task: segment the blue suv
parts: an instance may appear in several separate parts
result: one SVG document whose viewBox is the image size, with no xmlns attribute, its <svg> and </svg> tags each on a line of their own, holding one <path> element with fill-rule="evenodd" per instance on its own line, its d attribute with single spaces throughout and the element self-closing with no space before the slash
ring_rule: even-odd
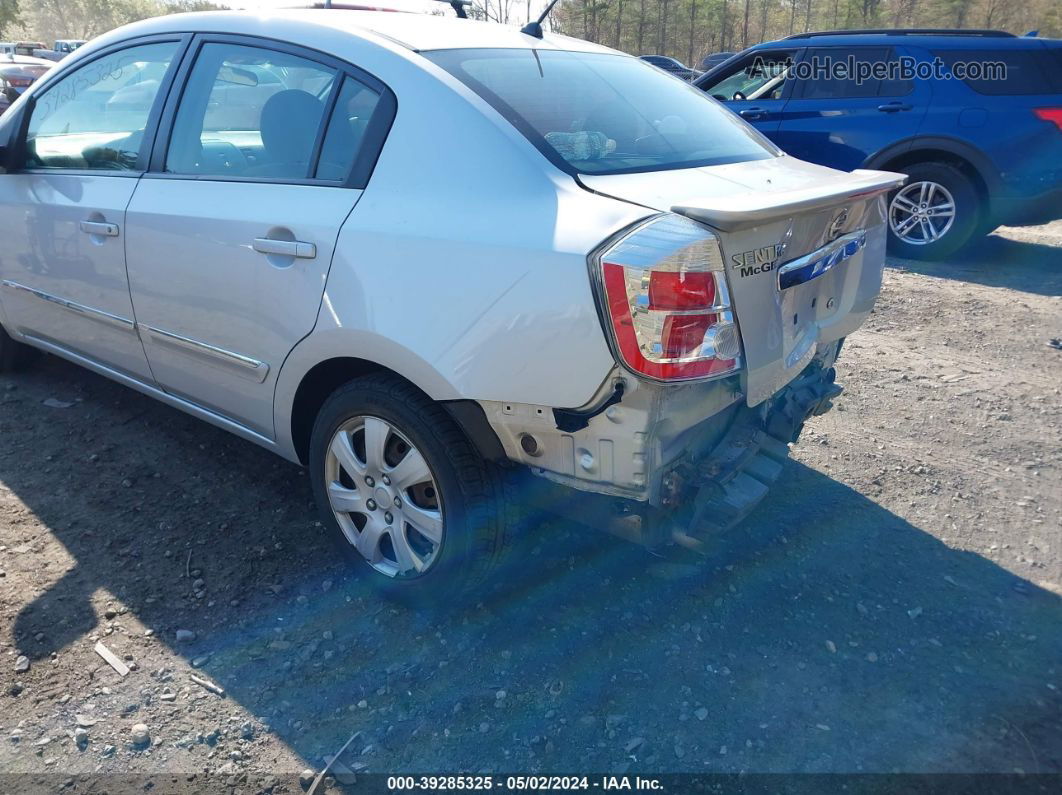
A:
<svg viewBox="0 0 1062 795">
<path fill-rule="evenodd" d="M 940 260 L 999 225 L 1042 223 L 1062 217 L 1062 41 L 1016 36 L 998 31 L 870 30 L 803 34 L 751 47 L 701 76 L 693 84 L 723 102 L 792 156 L 839 169 L 878 168 L 909 174 L 908 183 L 889 197 L 890 252 L 901 257 Z"/>
</svg>

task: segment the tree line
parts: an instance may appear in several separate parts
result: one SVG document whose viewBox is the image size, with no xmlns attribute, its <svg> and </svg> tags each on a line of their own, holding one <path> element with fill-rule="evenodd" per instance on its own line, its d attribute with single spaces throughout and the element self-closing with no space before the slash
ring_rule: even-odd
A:
<svg viewBox="0 0 1062 795">
<path fill-rule="evenodd" d="M 1062 36 L 1062 0 L 560 0 L 549 21 L 554 30 L 636 54 L 664 54 L 695 66 L 703 56 L 715 52 L 740 50 L 753 44 L 813 30 L 883 27 L 997 28 L 1019 34 L 1038 29 L 1043 36 Z M 60 38 L 89 38 L 126 23 L 162 14 L 225 7 L 215 0 L 0 0 L 0 38 L 51 42 Z M 519 25 L 542 10 L 547 0 L 474 0 L 470 15 L 476 18 Z"/>
<path fill-rule="evenodd" d="M 1035 29 L 1043 36 L 1062 36 L 1062 2 L 1058 0 L 561 0 L 551 16 L 554 30 L 635 54 L 660 54 L 675 57 L 694 67 L 708 53 L 740 50 L 757 43 L 807 31 L 868 28 L 986 28 L 1006 30 L 1020 35 Z M 522 14 L 524 3 L 514 3 L 512 13 Z"/>
<path fill-rule="evenodd" d="M 7 40 L 17 39 L 43 42 L 50 46 L 56 39 L 88 39 L 121 25 L 155 16 L 185 11 L 217 10 L 220 4 L 206 0 L 0 0 L 0 38 Z"/>
</svg>

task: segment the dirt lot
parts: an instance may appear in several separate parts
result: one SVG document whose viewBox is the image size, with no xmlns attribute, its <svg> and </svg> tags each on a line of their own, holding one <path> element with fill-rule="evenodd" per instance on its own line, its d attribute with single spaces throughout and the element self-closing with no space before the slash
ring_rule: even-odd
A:
<svg viewBox="0 0 1062 795">
<path fill-rule="evenodd" d="M 298 775 L 360 732 L 344 757 L 350 766 L 373 772 L 955 771 L 1062 772 L 1062 352 L 1047 342 L 1062 335 L 1062 222 L 1051 226 L 998 233 L 956 264 L 891 263 L 881 301 L 868 326 L 848 341 L 839 372 L 847 389 L 838 410 L 809 424 L 782 485 L 745 525 L 719 541 L 710 564 L 697 571 L 661 561 L 621 542 L 557 521 L 536 528 L 525 577 L 496 603 L 454 616 L 419 614 L 380 602 L 336 562 L 315 518 L 306 474 L 262 450 L 52 357 L 30 373 L 0 378 L 0 771 L 56 774 L 56 788 L 81 773 L 153 772 L 185 782 L 254 780 L 245 790 L 299 791 Z M 122 680 L 92 649 L 99 639 L 134 670 Z M 147 725 L 149 742 L 134 746 L 133 724 Z M 191 673 L 224 688 L 223 698 L 191 680 Z"/>
</svg>

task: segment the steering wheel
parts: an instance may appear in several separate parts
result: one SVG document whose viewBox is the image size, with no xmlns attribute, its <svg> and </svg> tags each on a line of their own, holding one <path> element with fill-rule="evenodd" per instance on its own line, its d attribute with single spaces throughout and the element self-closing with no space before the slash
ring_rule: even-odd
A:
<svg viewBox="0 0 1062 795">
<path fill-rule="evenodd" d="M 127 162 L 123 162 L 121 158 L 123 153 L 119 153 L 117 158 L 112 158 L 106 157 L 98 158 L 91 156 L 96 153 L 87 152 L 82 155 L 88 168 L 92 170 L 111 171 L 126 171 L 130 170 L 134 167 Z"/>
</svg>

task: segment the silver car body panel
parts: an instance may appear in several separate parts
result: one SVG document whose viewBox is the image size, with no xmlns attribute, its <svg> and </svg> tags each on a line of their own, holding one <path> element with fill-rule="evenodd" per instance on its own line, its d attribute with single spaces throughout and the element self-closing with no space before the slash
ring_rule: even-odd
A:
<svg viewBox="0 0 1062 795">
<path fill-rule="evenodd" d="M 2 296 L 10 330 L 17 334 L 29 329 L 88 358 L 107 363 L 112 368 L 150 383 L 152 376 L 141 342 L 131 321 L 135 318 L 128 288 L 125 257 L 125 212 L 137 184 L 136 178 L 107 175 L 20 173 L 0 176 L 0 241 L 0 278 L 25 289 L 4 288 Z M 118 235 L 102 235 L 81 229 L 81 221 L 116 224 Z M 129 322 L 100 323 L 104 316 Z"/>
<path fill-rule="evenodd" d="M 835 195 L 846 175 L 783 157 L 710 168 L 576 179 L 551 164 L 521 133 L 471 90 L 417 52 L 435 48 L 506 47 L 612 52 L 593 44 L 548 34 L 541 41 L 500 26 L 411 15 L 315 10 L 252 14 L 219 12 L 161 17 L 118 29 L 81 47 L 29 92 L 37 92 L 101 49 L 135 36 L 198 31 L 256 36 L 295 43 L 353 64 L 386 84 L 397 95 L 397 115 L 366 189 L 156 176 L 7 175 L 0 177 L 0 204 L 14 203 L 18 212 L 0 212 L 0 233 L 21 233 L 24 245 L 0 255 L 0 278 L 59 299 L 60 304 L 17 288 L 0 291 L 5 321 L 16 336 L 96 370 L 297 461 L 291 418 L 299 386 L 314 367 L 333 358 L 365 359 L 402 375 L 436 400 L 478 400 L 509 457 L 563 483 L 617 495 L 652 500 L 660 469 L 710 430 L 705 421 L 742 399 L 756 403 L 791 379 L 820 343 L 854 330 L 869 310 L 880 281 L 884 236 L 878 199 L 852 200 L 849 223 L 867 231 L 865 248 L 808 284 L 784 291 L 756 279 L 741 286 L 727 264 L 751 376 L 679 385 L 644 382 L 616 368 L 587 271 L 589 253 L 630 226 L 674 207 L 718 229 L 725 258 L 782 241 L 792 227 L 787 260 L 821 247 L 823 204 L 777 207 L 763 195 L 827 186 Z M 583 430 L 562 433 L 550 415 L 553 409 L 599 407 L 619 378 L 626 386 L 622 403 L 591 418 Z M 813 313 L 793 331 L 779 319 L 833 289 L 838 301 Z M 530 457 L 519 445 L 527 431 L 540 437 L 542 454 Z M 92 312 L 135 321 L 109 330 Z M 753 224 L 725 215 L 741 201 Z M 119 226 L 118 237 L 98 225 L 81 232 L 80 221 Z M 57 314 L 38 324 L 40 305 Z"/>
<path fill-rule="evenodd" d="M 276 375 L 292 347 L 314 328 L 339 228 L 361 196 L 361 191 L 327 186 L 146 177 L 141 180 L 127 212 L 127 254 L 129 286 L 138 322 L 161 332 L 142 336 L 156 383 L 166 391 L 234 419 L 270 438 L 274 437 L 273 404 Z M 315 248 L 314 258 L 260 251 L 254 240 L 263 238 L 303 242 Z"/>
</svg>

